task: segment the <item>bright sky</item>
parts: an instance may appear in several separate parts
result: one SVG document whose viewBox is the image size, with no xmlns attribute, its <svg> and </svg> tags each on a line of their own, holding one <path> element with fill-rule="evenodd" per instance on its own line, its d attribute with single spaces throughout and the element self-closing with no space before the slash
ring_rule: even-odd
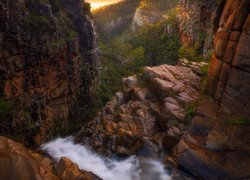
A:
<svg viewBox="0 0 250 180">
<path fill-rule="evenodd" d="M 87 0 L 85 1 L 91 3 L 92 10 L 99 8 L 99 7 L 115 3 L 120 1 L 122 0 Z"/>
</svg>

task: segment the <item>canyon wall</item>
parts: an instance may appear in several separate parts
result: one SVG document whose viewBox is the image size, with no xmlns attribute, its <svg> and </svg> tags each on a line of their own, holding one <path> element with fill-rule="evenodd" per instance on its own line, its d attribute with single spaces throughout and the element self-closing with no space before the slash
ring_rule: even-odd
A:
<svg viewBox="0 0 250 180">
<path fill-rule="evenodd" d="M 217 26 L 219 27 L 214 41 L 215 45 L 215 53 L 212 60 L 209 70 L 208 79 L 208 86 L 207 90 L 209 94 L 213 95 L 218 102 L 225 108 L 230 112 L 249 118 L 250 116 L 250 86 L 249 82 L 250 74 L 250 50 L 250 2 L 246 0 L 228 0 L 225 5 Z"/>
<path fill-rule="evenodd" d="M 3 122 L 0 128 L 0 133 L 7 134 L 18 137 L 23 136 L 23 139 L 34 139 L 29 143 L 40 143 L 45 139 L 55 133 L 55 129 L 67 129 L 70 124 L 70 117 L 74 118 L 80 105 L 85 105 L 89 103 L 90 95 L 98 76 L 99 62 L 99 58 L 97 52 L 96 38 L 89 5 L 83 1 L 61 1 L 57 4 L 52 1 L 46 4 L 41 1 L 36 0 L 30 1 L 20 0 L 16 1 L 10 0 L 0 1 L 0 83 L 0 90 L 1 102 L 6 106 L 11 106 L 11 112 L 1 116 Z"/>
<path fill-rule="evenodd" d="M 180 39 L 182 43 L 188 46 L 194 47 L 195 46 L 200 49 L 205 57 L 209 55 L 210 52 L 213 48 L 213 41 L 214 29 L 215 27 L 213 22 L 216 16 L 217 9 L 219 5 L 219 1 L 211 0 L 206 1 L 202 0 L 203 1 L 197 0 L 181 0 L 178 9 L 179 26 L 180 34 Z"/>
</svg>

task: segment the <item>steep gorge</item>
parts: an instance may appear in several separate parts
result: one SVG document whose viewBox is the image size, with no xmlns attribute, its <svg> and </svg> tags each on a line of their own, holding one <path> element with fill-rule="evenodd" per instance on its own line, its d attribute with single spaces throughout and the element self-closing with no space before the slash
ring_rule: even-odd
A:
<svg viewBox="0 0 250 180">
<path fill-rule="evenodd" d="M 59 5 L 55 2 L 45 3 L 42 1 L 7 0 L 0 2 L 0 12 L 1 16 L 0 25 L 0 61 L 1 83 L 0 87 L 1 97 L 1 103 L 8 108 L 12 112 L 3 112 L 2 123 L 0 129 L 1 134 L 9 134 L 7 135 L 18 137 L 25 142 L 39 144 L 50 137 L 56 129 L 61 129 L 66 131 L 72 119 L 77 118 L 79 106 L 87 105 L 94 87 L 98 78 L 98 72 L 100 67 L 96 39 L 95 31 L 90 12 L 90 5 L 79 0 L 75 1 L 61 1 Z"/>
<path fill-rule="evenodd" d="M 110 100 L 97 116 L 79 131 L 74 138 L 75 142 L 82 144 L 100 154 L 109 157 L 126 157 L 134 155 L 145 158 L 157 157 L 162 159 L 169 170 L 172 179 L 188 178 L 197 179 L 248 179 L 250 175 L 249 112 L 250 87 L 249 82 L 249 64 L 250 60 L 249 49 L 250 3 L 246 0 L 228 0 L 220 2 L 219 10 L 215 10 L 218 2 L 210 1 L 206 4 L 193 0 L 181 0 L 179 13 L 180 23 L 180 35 L 182 42 L 192 46 L 197 42 L 201 42 L 204 52 L 215 50 L 207 73 L 203 70 L 209 65 L 204 62 L 192 62 L 185 59 L 180 60 L 176 66 L 166 64 L 154 67 L 145 67 L 139 75 L 123 78 L 123 89 Z M 62 1 L 60 13 L 54 8 L 40 3 L 28 3 L 20 0 L 18 4 L 8 1 L 0 2 L 1 18 L 0 27 L 1 61 L 1 86 L 2 96 L 11 99 L 15 97 L 16 106 L 20 103 L 24 108 L 16 108 L 15 116 L 6 115 L 3 119 L 12 119 L 11 123 L 1 127 L 2 134 L 8 134 L 8 130 L 17 130 L 25 125 L 29 128 L 27 139 L 34 135 L 37 144 L 50 137 L 51 127 L 58 120 L 63 123 L 62 128 L 71 125 L 69 120 L 80 114 L 77 107 L 86 103 L 97 81 L 99 64 L 95 32 L 88 4 L 77 1 Z M 19 144 L 0 136 L 0 150 L 1 155 L 0 167 L 4 167 L 4 162 L 8 162 L 7 170 L 13 169 L 13 177 L 21 176 L 17 168 L 23 167 L 23 175 L 27 175 L 28 179 L 45 178 L 68 178 L 99 179 L 95 175 L 81 170 L 68 159 L 62 158 L 58 164 L 26 150 Z M 28 35 L 22 31 L 23 23 L 31 11 L 34 17 L 45 17 L 49 19 L 51 27 L 46 31 L 37 35 L 34 29 L 30 29 Z M 66 41 L 60 41 L 68 34 L 66 26 L 76 32 L 72 39 L 72 33 Z M 14 16 L 10 16 L 10 12 L 16 14 L 17 18 L 13 20 Z M 56 144 L 59 152 L 62 144 Z M 201 38 L 200 33 L 205 33 L 205 38 Z M 62 15 L 62 26 L 58 25 Z M 215 25 L 211 22 L 214 15 Z M 34 126 L 39 129 L 34 130 L 30 123 Z M 10 175 L 0 171 L 6 177 Z M 32 28 L 37 27 L 29 23 Z M 14 6 L 17 10 L 11 11 Z M 55 173 L 52 168 L 57 168 Z"/>
</svg>

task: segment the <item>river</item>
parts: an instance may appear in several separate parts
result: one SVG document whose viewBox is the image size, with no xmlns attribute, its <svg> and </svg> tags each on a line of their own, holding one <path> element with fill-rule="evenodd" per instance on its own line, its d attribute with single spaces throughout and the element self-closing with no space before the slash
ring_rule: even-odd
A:
<svg viewBox="0 0 250 180">
<path fill-rule="evenodd" d="M 72 162 L 76 163 L 82 169 L 92 172 L 101 178 L 105 180 L 158 180 L 170 180 L 171 178 L 168 174 L 160 160 L 155 159 L 145 158 L 134 156 L 130 156 L 129 158 L 121 160 L 115 159 L 105 158 L 93 152 L 84 146 L 73 142 L 73 137 L 68 137 L 66 138 L 59 138 L 42 145 L 42 149 L 49 153 L 54 159 L 58 161 L 61 157 L 65 157 L 69 158 Z"/>
</svg>

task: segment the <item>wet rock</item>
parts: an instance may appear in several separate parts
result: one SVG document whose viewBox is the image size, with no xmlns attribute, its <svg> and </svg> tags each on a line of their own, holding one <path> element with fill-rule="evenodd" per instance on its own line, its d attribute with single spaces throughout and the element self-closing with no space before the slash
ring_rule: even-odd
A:
<svg viewBox="0 0 250 180">
<path fill-rule="evenodd" d="M 63 157 L 63 159 L 62 157 L 58 163 L 57 162 L 56 168 L 56 172 L 61 179 L 63 180 L 74 179 L 91 180 L 100 180 L 102 179 L 95 175 L 93 173 L 82 170 L 80 170 L 78 166 L 67 158 Z"/>
</svg>

